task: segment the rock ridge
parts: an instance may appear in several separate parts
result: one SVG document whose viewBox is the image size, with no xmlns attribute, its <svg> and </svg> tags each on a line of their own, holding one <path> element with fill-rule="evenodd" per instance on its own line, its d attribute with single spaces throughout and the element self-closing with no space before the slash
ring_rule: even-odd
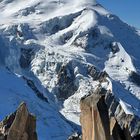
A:
<svg viewBox="0 0 140 140">
<path fill-rule="evenodd" d="M 17 110 L 13 113 L 5 118 L 4 120 L 0 122 L 0 140 L 37 140 L 36 125 L 36 119 L 34 115 L 30 114 L 25 103 L 23 103 L 25 102 L 21 103 Z"/>
<path fill-rule="evenodd" d="M 104 91 L 99 88 L 97 88 L 97 89 L 93 94 L 89 94 L 89 95 L 82 98 L 80 103 L 81 107 L 81 113 L 80 120 L 82 128 L 82 140 L 139 140 L 140 138 L 140 118 L 135 115 L 127 114 L 125 112 L 121 106 L 118 100 L 116 99 L 111 91 L 101 92 Z"/>
</svg>

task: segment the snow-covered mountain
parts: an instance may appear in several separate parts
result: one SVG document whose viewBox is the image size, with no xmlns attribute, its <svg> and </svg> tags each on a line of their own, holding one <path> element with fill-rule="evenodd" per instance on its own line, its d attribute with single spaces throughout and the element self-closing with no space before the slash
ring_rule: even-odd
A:
<svg viewBox="0 0 140 140">
<path fill-rule="evenodd" d="M 31 0 L 27 1 L 23 0 L 0 0 L 0 7 L 0 83 L 0 120 L 4 118 L 4 116 L 14 111 L 21 101 L 25 101 L 27 104 L 31 112 L 37 116 L 37 131 L 39 140 L 66 140 L 72 133 L 81 131 L 79 120 L 80 110 L 79 103 L 81 98 L 90 92 L 95 90 L 99 85 L 111 91 L 119 101 L 126 114 L 134 114 L 140 117 L 140 77 L 139 73 L 140 67 L 140 30 L 130 26 L 120 20 L 117 16 L 113 15 L 105 9 L 99 4 L 92 0 Z M 99 73 L 102 71 L 106 71 L 108 77 L 106 81 L 101 81 L 96 78 L 91 77 L 94 72 Z"/>
</svg>

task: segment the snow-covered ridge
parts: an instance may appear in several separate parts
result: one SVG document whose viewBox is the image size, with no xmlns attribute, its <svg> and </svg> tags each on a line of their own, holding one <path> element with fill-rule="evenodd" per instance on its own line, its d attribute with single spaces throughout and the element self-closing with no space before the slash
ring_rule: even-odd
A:
<svg viewBox="0 0 140 140">
<path fill-rule="evenodd" d="M 137 30 L 124 23 L 117 17 L 111 14 L 100 5 L 93 0 L 32 0 L 28 1 L 14 0 L 2 0 L 0 3 L 0 15 L 1 19 L 0 24 L 0 77 L 0 92 L 2 95 L 0 106 L 0 119 L 8 113 L 13 112 L 7 107 L 10 106 L 16 108 L 21 100 L 26 101 L 32 112 L 38 116 L 37 125 L 40 140 L 64 140 L 75 131 L 79 131 L 79 117 L 80 111 L 79 104 L 80 98 L 96 89 L 99 85 L 112 91 L 118 99 L 126 113 L 135 114 L 140 117 L 140 92 L 139 94 L 140 88 L 138 82 L 134 82 L 135 79 L 132 80 L 132 72 L 136 73 L 139 77 L 140 63 L 140 53 L 140 36 Z M 105 70 L 109 76 L 103 84 L 97 79 L 92 77 L 96 72 L 97 76 L 100 72 Z M 48 99 L 48 103 L 45 103 L 38 98 L 32 88 L 31 89 L 32 83 L 44 97 Z M 4 101 L 8 98 L 9 101 L 5 110 L 1 109 L 7 102 Z M 28 85 L 27 79 L 32 82 Z M 20 83 L 16 85 L 10 83 L 15 83 Z M 7 80 L 8 84 L 5 86 Z"/>
<path fill-rule="evenodd" d="M 62 14 L 69 14 L 84 8 L 85 7 L 94 5 L 97 3 L 93 0 L 79 0 L 81 1 L 75 0 L 47 0 L 49 1 L 43 0 L 36 0 L 24 1 L 18 0 L 6 1 L 4 0 L 0 2 L 0 15 L 3 20 L 0 23 L 4 24 L 6 22 L 12 23 L 15 22 L 15 23 L 20 22 L 27 22 L 31 23 L 32 21 L 33 20 L 37 22 L 42 21 L 45 19 L 48 19 L 53 17 L 62 16 Z M 47 14 L 47 18 L 46 16 Z"/>
</svg>

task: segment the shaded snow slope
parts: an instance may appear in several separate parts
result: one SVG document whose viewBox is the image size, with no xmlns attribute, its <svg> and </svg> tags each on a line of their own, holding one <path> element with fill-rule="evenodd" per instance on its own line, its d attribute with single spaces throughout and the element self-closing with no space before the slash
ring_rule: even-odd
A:
<svg viewBox="0 0 140 140">
<path fill-rule="evenodd" d="M 140 35 L 137 29 L 122 22 L 119 18 L 105 10 L 102 6 L 91 0 L 36 0 L 25 1 L 17 0 L 2 0 L 0 3 L 0 16 L 1 18 L 0 25 L 0 93 L 2 98 L 0 98 L 0 120 L 7 114 L 13 111 L 23 99 L 27 103 L 31 111 L 37 115 L 37 127 L 39 136 L 39 140 L 64 140 L 75 131 L 80 132 L 79 127 L 79 116 L 80 112 L 79 103 L 81 97 L 94 91 L 99 85 L 113 92 L 127 114 L 135 114 L 140 117 L 140 76 L 139 72 L 140 68 L 140 54 Z M 106 71 L 109 77 L 104 81 L 98 79 L 101 71 Z"/>
<path fill-rule="evenodd" d="M 14 112 L 16 108 L 22 101 L 26 102 L 28 107 L 29 107 L 29 110 L 37 116 L 37 130 L 39 138 L 40 139 L 60 140 L 65 139 L 73 132 L 73 130 L 71 126 L 60 114 L 55 106 L 45 102 L 37 98 L 34 92 L 31 88 L 29 88 L 27 84 L 23 79 L 23 78 L 13 74 L 5 69 L 0 69 L 0 75 L 1 79 L 0 86 L 0 92 L 1 96 L 0 101 L 0 120 L 1 120 L 7 115 L 10 113 Z"/>
</svg>

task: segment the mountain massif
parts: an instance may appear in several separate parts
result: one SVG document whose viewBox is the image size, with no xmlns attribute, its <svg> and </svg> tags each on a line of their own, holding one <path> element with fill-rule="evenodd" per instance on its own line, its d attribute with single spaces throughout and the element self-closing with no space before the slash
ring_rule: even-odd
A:
<svg viewBox="0 0 140 140">
<path fill-rule="evenodd" d="M 36 116 L 36 124 L 33 116 L 31 131 L 34 135 L 33 139 L 44 140 L 80 140 L 82 136 L 83 140 L 140 140 L 140 54 L 140 30 L 133 27 L 122 21 L 116 16 L 107 11 L 105 8 L 93 0 L 5 0 L 0 0 L 0 88 L 0 122 L 9 114 L 15 111 L 21 102 L 26 102 L 21 105 L 25 110 L 20 114 L 25 112 L 30 116 L 26 108 Z M 0 128 L 0 140 L 2 134 Z M 26 136 L 30 133 L 26 132 Z M 37 129 L 37 136 L 35 129 Z M 16 140 L 22 140 L 20 138 Z"/>
</svg>

